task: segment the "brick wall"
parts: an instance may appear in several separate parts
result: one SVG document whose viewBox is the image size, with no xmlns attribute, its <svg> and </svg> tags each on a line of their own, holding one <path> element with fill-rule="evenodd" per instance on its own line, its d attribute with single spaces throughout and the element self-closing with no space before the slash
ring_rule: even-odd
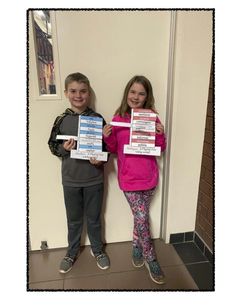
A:
<svg viewBox="0 0 236 305">
<path fill-rule="evenodd" d="M 211 70 L 211 78 L 209 87 L 209 91 L 205 132 L 203 152 L 202 159 L 201 172 L 199 185 L 199 189 L 197 211 L 195 230 L 209 248 L 213 251 L 213 240 L 214 218 L 213 203 L 214 205 L 214 176 L 213 172 L 214 160 L 213 150 L 214 144 L 214 114 L 213 83 L 213 73 Z"/>
</svg>

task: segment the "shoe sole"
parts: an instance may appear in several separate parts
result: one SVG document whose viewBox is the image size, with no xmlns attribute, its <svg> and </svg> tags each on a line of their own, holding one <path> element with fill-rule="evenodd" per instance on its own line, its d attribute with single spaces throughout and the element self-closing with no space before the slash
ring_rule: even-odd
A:
<svg viewBox="0 0 236 305">
<path fill-rule="evenodd" d="M 103 267 L 99 265 L 97 261 L 96 262 L 98 267 L 103 270 L 109 269 L 110 266 L 107 266 Z M 95 258 L 95 256 L 91 248 L 90 250 L 90 254 L 93 255 L 91 256 Z"/>
<path fill-rule="evenodd" d="M 147 262 L 145 262 L 145 265 L 149 272 L 150 277 L 152 280 L 154 282 L 160 285 L 166 284 L 165 283 L 165 281 L 164 280 L 160 281 L 158 281 L 152 277 L 152 276 L 149 266 Z"/>
<path fill-rule="evenodd" d="M 144 266 L 145 262 L 143 261 L 144 262 L 140 265 L 136 265 L 133 260 L 132 258 L 132 263 L 135 268 L 140 268 Z"/>
<path fill-rule="evenodd" d="M 72 268 L 73 266 L 73 265 L 77 259 L 80 254 L 80 251 L 75 258 L 73 263 L 71 267 L 71 268 L 70 268 L 66 271 L 62 270 L 64 269 L 59 269 L 59 273 L 60 273 L 64 274 L 69 272 L 69 270 L 70 272 Z"/>
<path fill-rule="evenodd" d="M 71 272 L 72 267 L 66 271 L 63 270 L 59 270 L 59 273 L 65 274 L 69 272 L 70 270 Z"/>
</svg>

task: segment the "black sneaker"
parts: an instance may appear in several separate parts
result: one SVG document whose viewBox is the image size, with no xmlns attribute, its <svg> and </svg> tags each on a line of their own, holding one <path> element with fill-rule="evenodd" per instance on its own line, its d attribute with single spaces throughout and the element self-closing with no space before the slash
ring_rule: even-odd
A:
<svg viewBox="0 0 236 305">
<path fill-rule="evenodd" d="M 145 261 L 145 265 L 147 268 L 149 272 L 150 277 L 152 280 L 153 281 L 158 284 L 165 284 L 165 277 L 163 272 L 159 264 L 155 259 L 154 261 L 148 262 Z"/>
<path fill-rule="evenodd" d="M 74 263 L 75 259 L 71 258 L 72 257 L 65 256 L 62 260 L 60 265 L 59 272 L 64 274 L 70 271 L 71 270 Z"/>
<path fill-rule="evenodd" d="M 97 265 L 100 269 L 104 270 L 109 268 L 110 266 L 110 261 L 108 256 L 105 252 L 101 251 L 97 253 L 93 253 L 92 249 L 91 248 L 90 252 L 93 257 L 95 257 L 96 261 L 97 261 Z"/>
<path fill-rule="evenodd" d="M 141 249 L 137 248 L 138 247 L 133 247 L 132 256 L 132 260 L 133 266 L 139 268 L 143 266 L 144 265 L 144 261 Z"/>
</svg>

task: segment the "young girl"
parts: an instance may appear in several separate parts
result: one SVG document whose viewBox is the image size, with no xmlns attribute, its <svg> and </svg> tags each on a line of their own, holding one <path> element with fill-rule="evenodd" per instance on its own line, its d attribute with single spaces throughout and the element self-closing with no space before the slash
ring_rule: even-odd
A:
<svg viewBox="0 0 236 305">
<path fill-rule="evenodd" d="M 149 209 L 150 203 L 159 179 L 159 172 L 156 157 L 145 155 L 138 155 L 124 154 L 124 145 L 129 144 L 130 134 L 130 128 L 117 126 L 112 126 L 108 124 L 104 126 L 103 133 L 105 142 L 109 151 L 118 155 L 118 179 L 119 185 L 125 196 L 131 208 L 134 218 L 133 243 L 132 262 L 135 267 L 141 267 L 145 264 L 153 281 L 159 284 L 165 284 L 164 275 L 157 260 L 153 244 L 151 238 L 149 224 Z M 154 105 L 155 102 L 150 81 L 145 76 L 134 76 L 128 83 L 125 89 L 122 101 L 120 106 L 116 111 L 112 121 L 119 122 L 126 122 L 130 123 L 131 119 L 131 109 L 145 108 L 153 110 L 156 113 Z M 160 146 L 162 151 L 166 149 L 166 144 L 164 132 L 164 128 L 159 119 L 157 117 L 156 124 L 156 131 L 155 146 Z"/>
</svg>

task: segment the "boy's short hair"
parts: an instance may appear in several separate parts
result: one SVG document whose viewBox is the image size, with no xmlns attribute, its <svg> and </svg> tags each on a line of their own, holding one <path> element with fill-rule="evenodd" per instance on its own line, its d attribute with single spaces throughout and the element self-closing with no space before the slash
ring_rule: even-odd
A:
<svg viewBox="0 0 236 305">
<path fill-rule="evenodd" d="M 75 81 L 79 83 L 85 83 L 88 87 L 90 91 L 90 83 L 88 78 L 84 75 L 81 73 L 77 72 L 75 73 L 70 74 L 66 77 L 65 82 L 65 89 L 67 92 L 68 86 L 69 84 Z"/>
</svg>

